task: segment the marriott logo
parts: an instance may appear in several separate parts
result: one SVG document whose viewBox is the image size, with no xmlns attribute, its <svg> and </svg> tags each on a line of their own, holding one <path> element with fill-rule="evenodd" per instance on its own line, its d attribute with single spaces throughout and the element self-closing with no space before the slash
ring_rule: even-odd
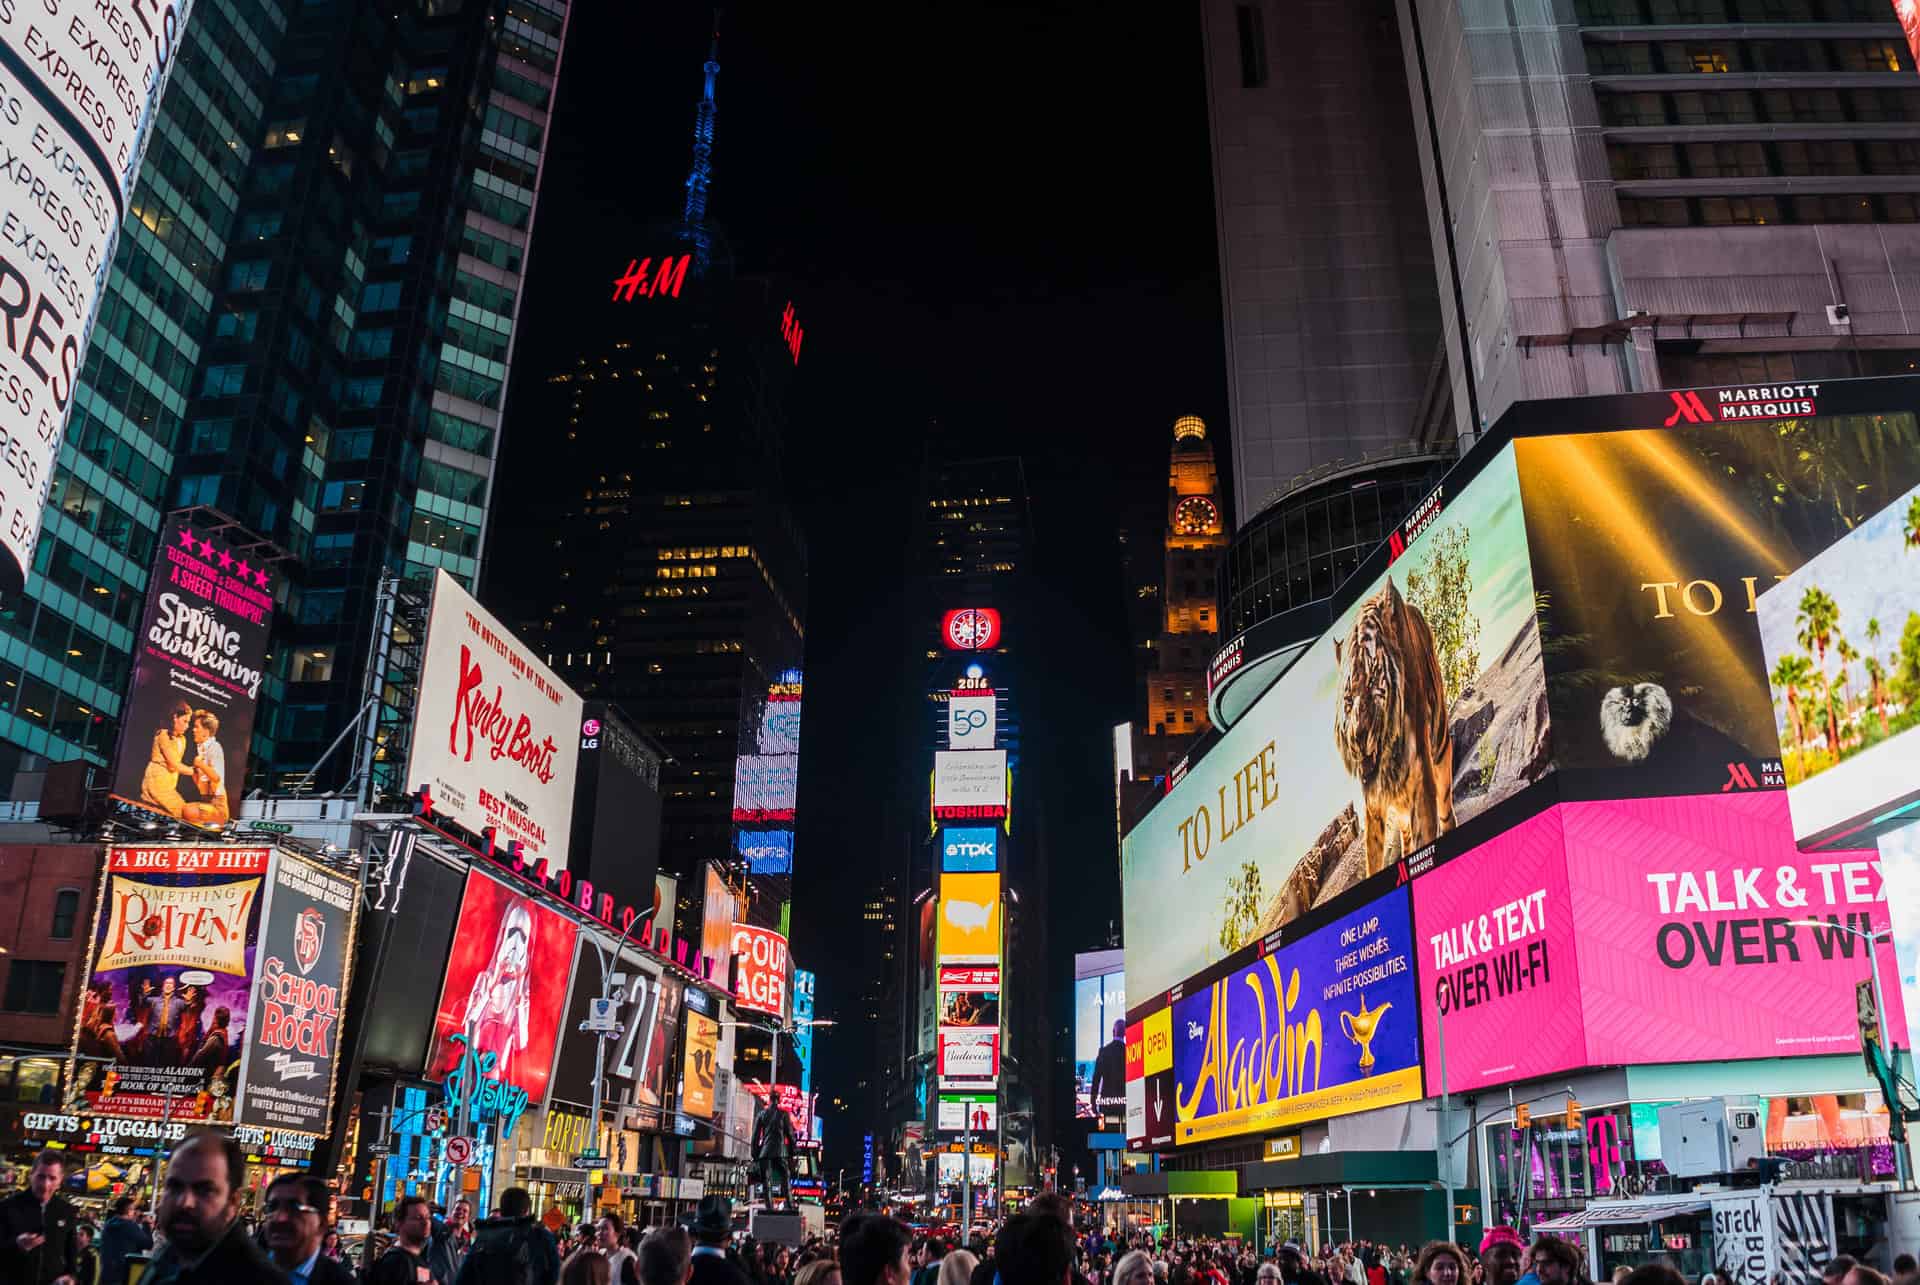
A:
<svg viewBox="0 0 1920 1285">
<path fill-rule="evenodd" d="M 1711 390 L 1707 395 L 1697 391 L 1669 392 L 1672 410 L 1663 423 L 1668 427 L 1689 424 L 1789 417 L 1816 414 L 1818 383 L 1726 388 Z"/>
</svg>

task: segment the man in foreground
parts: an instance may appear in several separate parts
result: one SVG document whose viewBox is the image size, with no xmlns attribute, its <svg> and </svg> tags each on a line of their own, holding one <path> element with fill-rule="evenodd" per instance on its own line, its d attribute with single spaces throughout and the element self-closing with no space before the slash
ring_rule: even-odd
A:
<svg viewBox="0 0 1920 1285">
<path fill-rule="evenodd" d="M 341 1264 L 320 1254 L 326 1230 L 330 1193 L 324 1181 L 307 1174 L 288 1172 L 276 1177 L 268 1187 L 264 1198 L 264 1234 L 271 1263 L 287 1273 L 294 1285 L 353 1285 L 353 1275 Z"/>
<path fill-rule="evenodd" d="M 35 1158 L 26 1189 L 0 1202 L 0 1279 L 25 1285 L 71 1285 L 76 1271 L 76 1248 L 72 1234 L 78 1219 L 73 1206 L 57 1192 L 65 1176 L 67 1161 L 64 1152 L 44 1150 Z"/>
<path fill-rule="evenodd" d="M 249 1238 L 238 1215 L 246 1177 L 245 1156 L 235 1139 L 205 1128 L 190 1131 L 169 1157 L 156 1222 L 167 1243 L 143 1280 L 143 1285 L 290 1285 L 288 1276 L 264 1259 Z"/>
</svg>

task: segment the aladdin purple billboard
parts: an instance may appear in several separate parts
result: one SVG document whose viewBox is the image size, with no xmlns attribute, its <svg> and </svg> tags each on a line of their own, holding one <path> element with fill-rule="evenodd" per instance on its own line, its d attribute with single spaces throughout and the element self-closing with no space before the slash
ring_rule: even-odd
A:
<svg viewBox="0 0 1920 1285">
<path fill-rule="evenodd" d="M 244 1043 L 264 895 L 273 852 L 266 847 L 118 847 L 110 849 L 94 942 L 92 964 L 75 1034 L 79 1084 L 89 1108 L 102 1115 L 232 1124 L 237 1074 Z"/>
<path fill-rule="evenodd" d="M 1407 888 L 1402 888 L 1322 925 L 1205 984 L 1188 983 L 1173 1008 L 1175 1142 L 1182 1144 L 1265 1130 L 1422 1098 L 1419 1050 L 1419 999 L 1415 982 L 1414 945 Z"/>
</svg>

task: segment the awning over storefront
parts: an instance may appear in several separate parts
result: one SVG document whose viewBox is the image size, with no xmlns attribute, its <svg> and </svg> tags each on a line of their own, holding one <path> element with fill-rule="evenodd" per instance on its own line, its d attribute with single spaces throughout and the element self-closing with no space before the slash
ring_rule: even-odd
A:
<svg viewBox="0 0 1920 1285">
<path fill-rule="evenodd" d="M 1627 1201 L 1603 1201 L 1592 1204 L 1581 1210 L 1533 1224 L 1534 1230 L 1556 1232 L 1576 1230 L 1591 1226 L 1624 1225 L 1641 1225 L 1705 1211 L 1710 1207 L 1708 1201 L 1693 1197 L 1670 1197 Z"/>
<path fill-rule="evenodd" d="M 1245 1192 L 1426 1184 L 1438 1182 L 1435 1154 L 1430 1151 L 1347 1151 L 1307 1154 L 1294 1159 L 1249 1163 L 1240 1170 L 1241 1188 Z"/>
<path fill-rule="evenodd" d="M 1231 1170 L 1209 1171 L 1189 1171 L 1125 1174 L 1121 1176 L 1122 1192 L 1130 1198 L 1203 1197 L 1232 1197 L 1239 1194 L 1238 1173 Z"/>
</svg>

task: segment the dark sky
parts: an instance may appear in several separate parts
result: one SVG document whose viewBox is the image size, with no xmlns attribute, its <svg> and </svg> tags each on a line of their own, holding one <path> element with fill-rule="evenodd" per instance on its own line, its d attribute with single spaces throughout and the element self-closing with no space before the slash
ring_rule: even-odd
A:
<svg viewBox="0 0 1920 1285">
<path fill-rule="evenodd" d="M 806 340 L 789 411 L 792 496 L 810 547 L 807 671 L 793 941 L 796 957 L 818 971 L 822 1015 L 849 1017 L 860 980 L 852 951 L 859 888 L 877 864 L 899 709 L 902 662 L 905 511 L 930 419 L 984 453 L 1025 456 L 1037 531 L 1035 570 L 1051 615 L 1025 655 L 1043 687 L 1054 864 L 1052 1007 L 1065 1019 L 1072 951 L 1099 946 L 1119 906 L 1108 768 L 1109 728 L 1132 707 L 1117 529 L 1160 522 L 1172 418 L 1196 412 L 1224 431 L 1224 368 L 1199 25 L 1192 7 L 1014 0 L 941 6 L 729 4 L 723 22 L 710 214 L 726 228 L 745 271 L 777 271 L 793 281 Z M 510 502 L 522 382 L 551 373 L 578 351 L 577 303 L 601 298 L 644 222 L 679 212 L 711 12 L 682 4 L 576 3 L 528 267 L 501 502 Z M 851 1088 L 853 1043 L 821 1033 L 815 1083 L 830 1094 Z"/>
</svg>

